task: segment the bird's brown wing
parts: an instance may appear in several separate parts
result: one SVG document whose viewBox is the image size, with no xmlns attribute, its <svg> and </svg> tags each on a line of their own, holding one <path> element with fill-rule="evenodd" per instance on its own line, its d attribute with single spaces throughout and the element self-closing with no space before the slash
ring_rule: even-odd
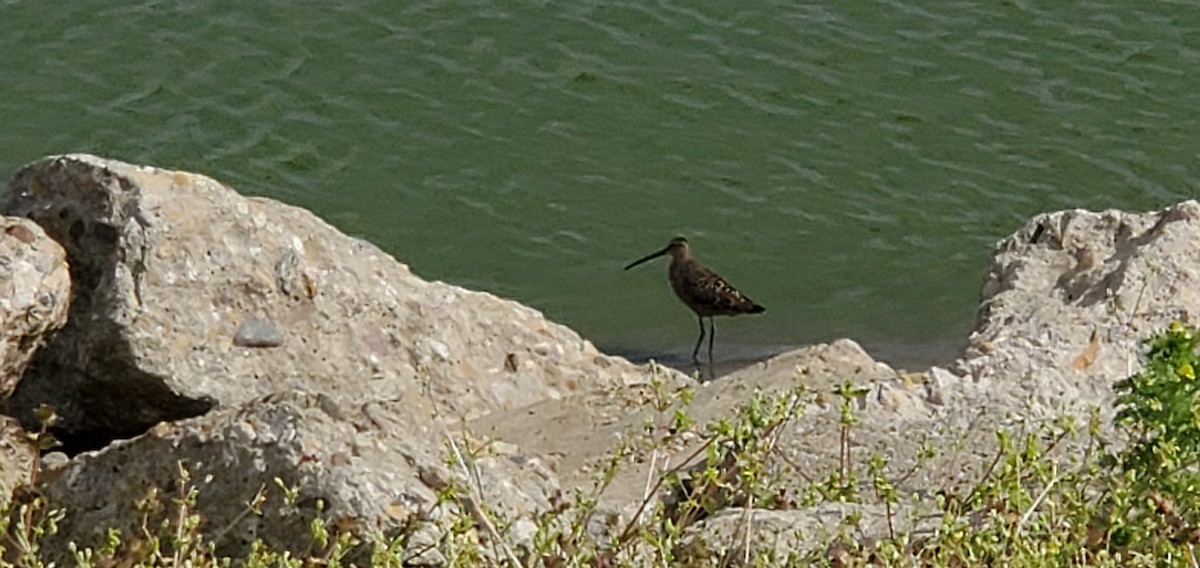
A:
<svg viewBox="0 0 1200 568">
<path fill-rule="evenodd" d="M 693 276 L 692 280 L 694 308 L 698 313 L 707 312 L 703 315 L 728 315 L 751 312 L 756 306 L 753 301 L 744 295 L 713 271 L 703 267 L 699 267 Z"/>
</svg>

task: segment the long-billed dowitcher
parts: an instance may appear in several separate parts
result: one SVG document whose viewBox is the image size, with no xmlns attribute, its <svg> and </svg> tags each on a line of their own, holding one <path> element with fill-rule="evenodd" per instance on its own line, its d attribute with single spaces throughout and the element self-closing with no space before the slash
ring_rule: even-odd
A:
<svg viewBox="0 0 1200 568">
<path fill-rule="evenodd" d="M 692 257 L 689 243 L 684 237 L 676 237 L 665 248 L 625 266 L 625 271 L 652 259 L 669 254 L 672 259 L 668 270 L 669 281 L 674 292 L 698 317 L 700 334 L 693 351 L 693 362 L 699 363 L 698 351 L 706 333 L 703 318 L 708 317 L 710 322 L 708 355 L 710 367 L 713 360 L 713 343 L 715 336 L 715 323 L 712 316 L 731 316 L 760 313 L 766 310 L 741 293 L 716 273 L 701 264 Z"/>
</svg>

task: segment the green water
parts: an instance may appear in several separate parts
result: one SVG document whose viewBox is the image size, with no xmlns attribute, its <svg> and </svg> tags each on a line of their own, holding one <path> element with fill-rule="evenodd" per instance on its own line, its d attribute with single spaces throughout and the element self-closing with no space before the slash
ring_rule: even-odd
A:
<svg viewBox="0 0 1200 568">
<path fill-rule="evenodd" d="M 1064 207 L 1151 209 L 1197 194 L 1200 6 L 1168 1 L 1061 2 L 916 0 L 905 2 L 450 2 L 48 2 L 0 1 L 0 173 L 49 153 L 79 151 L 207 173 L 248 192 L 310 208 L 342 229 L 377 243 L 426 277 L 499 293 L 539 308 L 612 352 L 669 359 L 690 353 L 696 321 L 667 289 L 664 262 L 623 273 L 621 266 L 684 234 L 699 257 L 768 309 L 765 315 L 719 321 L 718 358 L 753 355 L 848 335 L 898 361 L 946 357 L 970 332 L 990 247 L 1035 213 Z"/>
</svg>

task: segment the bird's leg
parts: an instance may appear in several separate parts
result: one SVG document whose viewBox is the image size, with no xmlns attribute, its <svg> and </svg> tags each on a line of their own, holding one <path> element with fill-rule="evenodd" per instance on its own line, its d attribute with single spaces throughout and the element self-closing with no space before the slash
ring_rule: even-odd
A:
<svg viewBox="0 0 1200 568">
<path fill-rule="evenodd" d="M 709 344 L 708 348 L 709 364 L 711 370 L 713 363 L 713 344 L 715 337 L 715 319 L 710 316 L 710 321 Z"/>
<path fill-rule="evenodd" d="M 693 351 L 693 355 L 692 359 L 694 363 L 699 364 L 698 351 L 702 343 L 705 336 L 705 328 L 703 324 L 703 316 L 698 316 L 699 325 L 700 329 L 700 335 L 695 346 Z"/>
</svg>

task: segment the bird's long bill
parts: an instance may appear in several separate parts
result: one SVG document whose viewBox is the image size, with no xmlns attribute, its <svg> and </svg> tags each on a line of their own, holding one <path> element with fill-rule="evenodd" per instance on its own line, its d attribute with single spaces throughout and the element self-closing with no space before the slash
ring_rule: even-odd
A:
<svg viewBox="0 0 1200 568">
<path fill-rule="evenodd" d="M 669 251 L 670 247 L 669 246 L 638 260 L 631 263 L 624 267 L 624 270 L 628 270 L 647 261 L 651 260 L 664 255 Z"/>
</svg>

